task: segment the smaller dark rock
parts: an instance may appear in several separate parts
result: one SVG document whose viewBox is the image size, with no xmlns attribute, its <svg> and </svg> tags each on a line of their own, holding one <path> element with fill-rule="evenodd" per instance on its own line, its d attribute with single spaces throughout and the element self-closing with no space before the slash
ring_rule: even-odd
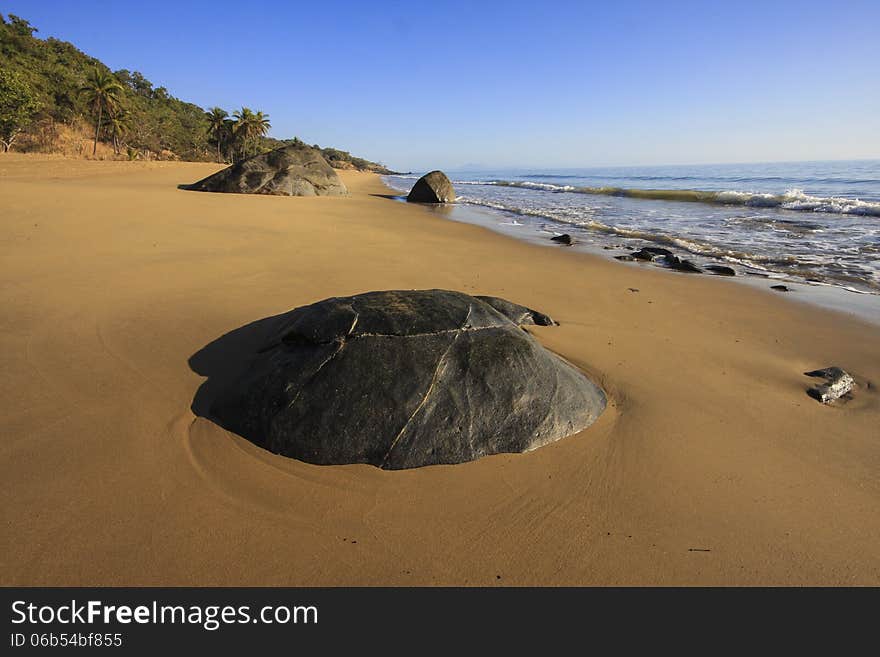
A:
<svg viewBox="0 0 880 657">
<path fill-rule="evenodd" d="M 846 395 L 851 392 L 855 384 L 852 376 L 840 367 L 833 366 L 827 368 L 806 372 L 806 376 L 822 378 L 825 379 L 825 383 L 817 385 L 807 390 L 807 394 L 821 403 L 828 403 Z"/>
<path fill-rule="evenodd" d="M 688 260 L 680 259 L 676 256 L 668 255 L 666 256 L 661 256 L 660 261 L 666 266 L 673 270 L 691 273 L 700 273 L 702 270 Z"/>
<path fill-rule="evenodd" d="M 428 203 L 450 203 L 455 201 L 455 193 L 451 182 L 447 176 L 441 171 L 435 170 L 421 177 L 414 185 L 407 197 L 407 201 L 411 202 Z"/>
<path fill-rule="evenodd" d="M 672 268 L 680 271 L 694 273 L 700 273 L 703 271 L 689 260 L 681 259 Z"/>
<path fill-rule="evenodd" d="M 571 245 L 573 242 L 573 240 L 569 234 L 562 234 L 560 235 L 554 236 L 550 238 L 553 241 L 565 245 Z"/>
<path fill-rule="evenodd" d="M 654 261 L 664 257 L 669 258 L 674 258 L 672 252 L 667 249 L 658 247 L 644 247 L 637 251 L 632 253 L 631 256 L 636 259 L 647 261 Z"/>
<path fill-rule="evenodd" d="M 727 276 L 734 276 L 736 275 L 735 271 L 731 268 L 726 266 L 716 265 L 708 265 L 704 268 L 716 275 Z"/>
<path fill-rule="evenodd" d="M 634 261 L 635 259 L 630 255 L 617 255 L 619 256 L 614 256 L 616 260 L 623 261 Z"/>
<path fill-rule="evenodd" d="M 782 292 L 789 292 L 792 290 L 791 289 L 784 285 L 773 285 L 769 288 L 775 291 Z"/>
<path fill-rule="evenodd" d="M 646 252 L 660 256 L 671 256 L 674 254 L 669 250 L 664 248 L 656 247 L 644 247 L 640 250 Z"/>
</svg>

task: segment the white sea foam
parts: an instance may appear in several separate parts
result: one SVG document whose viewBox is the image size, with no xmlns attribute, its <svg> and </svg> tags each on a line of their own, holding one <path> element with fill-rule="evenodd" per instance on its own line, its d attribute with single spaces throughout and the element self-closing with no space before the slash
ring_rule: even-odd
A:
<svg viewBox="0 0 880 657">
<path fill-rule="evenodd" d="M 819 197 L 806 194 L 801 190 L 793 189 L 787 191 L 783 197 L 784 200 L 780 207 L 790 210 L 821 212 L 880 217 L 880 203 L 863 201 L 858 199 L 851 199 L 839 197 Z"/>
<path fill-rule="evenodd" d="M 459 180 L 452 183 L 456 185 L 499 186 L 527 189 L 557 193 L 574 193 L 607 196 L 619 196 L 651 200 L 675 202 L 696 202 L 764 208 L 778 208 L 794 211 L 830 213 L 880 217 L 880 202 L 838 197 L 824 197 L 807 195 L 801 189 L 791 189 L 780 195 L 775 194 L 733 190 L 713 192 L 702 192 L 694 190 L 633 189 L 581 187 L 540 182 L 495 180 L 491 181 L 475 181 Z"/>
<path fill-rule="evenodd" d="M 809 194 L 785 178 L 784 192 L 774 191 L 768 184 L 757 190 L 702 191 L 690 189 L 648 189 L 605 187 L 581 187 L 542 179 L 537 174 L 507 179 L 502 175 L 490 180 L 454 179 L 461 205 L 476 205 L 504 213 L 498 219 L 499 225 L 529 227 L 542 233 L 568 230 L 580 243 L 627 249 L 649 244 L 662 245 L 685 257 L 694 257 L 698 266 L 708 261 L 724 261 L 746 269 L 789 280 L 823 283 L 870 294 L 880 292 L 880 201 L 856 198 L 863 191 L 875 199 L 879 196 L 864 177 L 857 179 L 859 185 L 847 186 L 847 181 L 818 187 L 826 194 Z M 412 179 L 388 179 L 389 183 L 404 192 L 412 186 Z M 589 179 L 583 176 L 556 176 L 556 178 L 580 178 L 586 184 Z M 739 182 L 744 188 L 753 180 L 744 178 Z M 695 186 L 706 183 L 695 179 Z"/>
</svg>

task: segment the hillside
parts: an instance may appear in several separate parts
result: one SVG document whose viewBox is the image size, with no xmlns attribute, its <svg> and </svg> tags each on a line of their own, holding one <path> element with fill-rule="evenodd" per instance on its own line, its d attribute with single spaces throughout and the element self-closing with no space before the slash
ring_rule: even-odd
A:
<svg viewBox="0 0 880 657">
<path fill-rule="evenodd" d="M 281 140 L 268 137 L 269 115 L 243 107 L 231 116 L 218 108 L 206 109 L 173 96 L 163 86 L 156 86 L 139 72 L 126 69 L 113 71 L 102 62 L 82 52 L 72 44 L 52 37 L 41 39 L 33 35 L 38 31 L 27 20 L 11 14 L 6 17 L 0 14 L 0 136 L 5 150 L 9 147 L 17 151 L 62 152 L 67 155 L 111 159 L 179 159 L 191 161 L 229 161 L 274 148 L 298 139 Z M 335 168 L 389 172 L 383 165 L 353 156 L 345 151 L 315 145 Z M 94 93 L 83 91 L 83 87 L 94 86 L 96 80 L 110 86 L 106 102 L 96 102 Z M 211 112 L 226 116 L 222 123 L 212 127 Z"/>
</svg>

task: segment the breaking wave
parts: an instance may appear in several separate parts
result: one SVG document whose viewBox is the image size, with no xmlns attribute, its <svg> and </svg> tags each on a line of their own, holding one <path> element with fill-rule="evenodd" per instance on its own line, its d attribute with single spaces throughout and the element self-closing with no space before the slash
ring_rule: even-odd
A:
<svg viewBox="0 0 880 657">
<path fill-rule="evenodd" d="M 815 284 L 830 285 L 865 294 L 880 294 L 880 279 L 867 268 L 839 265 L 816 254 L 802 253 L 781 253 L 775 250 L 748 247 L 743 239 L 739 245 L 721 242 L 707 235 L 685 235 L 675 229 L 667 230 L 657 225 L 626 226 L 607 223 L 599 219 L 590 208 L 533 207 L 472 197 L 465 195 L 457 198 L 458 203 L 480 206 L 506 213 L 564 224 L 613 239 L 638 240 L 675 249 L 681 249 L 693 255 L 741 265 L 753 270 L 764 272 L 771 276 L 791 277 Z M 770 228 L 797 234 L 801 233 L 814 234 L 823 232 L 817 224 L 758 217 L 733 218 L 730 222 L 746 228 L 751 224 L 764 225 Z M 872 245 L 864 245 L 860 251 L 870 250 Z M 545 224 L 544 230 L 559 230 Z M 515 221 L 512 225 L 522 225 Z"/>
<path fill-rule="evenodd" d="M 530 189 L 555 193 L 572 193 L 623 197 L 640 199 L 742 206 L 762 208 L 776 208 L 794 211 L 832 213 L 876 217 L 880 217 L 880 202 L 869 201 L 840 197 L 823 197 L 809 195 L 798 189 L 791 189 L 782 194 L 775 194 L 738 191 L 705 191 L 682 189 L 665 190 L 659 189 L 638 189 L 611 187 L 581 187 L 540 182 L 496 180 L 492 181 L 455 181 L 454 185 L 484 185 Z"/>
<path fill-rule="evenodd" d="M 880 295 L 880 167 L 880 161 L 834 165 L 817 163 L 691 167 L 682 171 L 694 175 L 678 177 L 678 171 L 659 171 L 660 167 L 615 171 L 561 170 L 555 171 L 499 170 L 472 175 L 465 171 L 451 174 L 461 206 L 483 206 L 489 213 L 461 210 L 463 220 L 488 221 L 526 239 L 566 230 L 586 248 L 597 247 L 620 254 L 648 243 L 691 255 L 699 265 L 708 261 L 727 262 L 743 273 L 817 285 L 828 285 L 865 294 Z M 388 183 L 406 193 L 417 175 L 386 178 Z"/>
</svg>

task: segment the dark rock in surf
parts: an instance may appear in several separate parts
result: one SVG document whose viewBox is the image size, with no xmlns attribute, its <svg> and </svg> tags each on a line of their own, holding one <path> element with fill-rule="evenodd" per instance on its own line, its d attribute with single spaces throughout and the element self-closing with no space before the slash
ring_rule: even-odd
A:
<svg viewBox="0 0 880 657">
<path fill-rule="evenodd" d="M 319 151 L 304 145 L 295 144 L 286 146 L 242 160 L 204 179 L 184 187 L 196 191 L 296 196 L 338 195 L 346 194 L 347 190 L 334 169 L 328 164 Z"/>
<path fill-rule="evenodd" d="M 450 203 L 455 201 L 455 193 L 451 181 L 442 171 L 436 170 L 426 174 L 419 179 L 412 188 L 407 197 L 407 201 L 411 202 L 428 203 Z"/>
<path fill-rule="evenodd" d="M 672 252 L 667 249 L 658 247 L 644 247 L 637 251 L 632 253 L 631 256 L 637 260 L 654 261 L 662 257 L 673 257 Z"/>
<path fill-rule="evenodd" d="M 450 290 L 372 292 L 351 297 L 328 299 L 273 318 L 274 337 L 252 354 L 249 369 L 223 389 L 211 404 L 212 420 L 275 453 L 317 464 L 369 463 L 386 470 L 465 462 L 495 453 L 527 452 L 588 427 L 605 410 L 605 394 L 580 371 L 542 347 L 519 323 L 551 324 L 553 320 L 540 313 L 496 297 L 475 297 Z"/>
<path fill-rule="evenodd" d="M 619 255 L 614 257 L 616 260 L 630 262 L 636 260 L 630 255 Z"/>
<path fill-rule="evenodd" d="M 807 394 L 823 404 L 829 403 L 850 393 L 854 387 L 855 383 L 851 375 L 841 368 L 835 366 L 827 368 L 806 372 L 805 376 L 817 377 L 825 379 L 825 383 L 817 385 L 807 390 Z"/>
<path fill-rule="evenodd" d="M 702 269 L 697 266 L 692 262 L 688 260 L 684 259 L 678 259 L 676 258 L 674 263 L 670 265 L 673 270 L 691 273 L 701 273 Z"/>
<path fill-rule="evenodd" d="M 732 268 L 725 266 L 711 264 L 704 266 L 706 270 L 714 274 L 722 276 L 735 276 L 736 272 Z"/>
<path fill-rule="evenodd" d="M 663 265 L 671 269 L 688 273 L 700 273 L 702 270 L 690 261 L 670 255 L 666 256 L 662 256 L 658 259 Z"/>
<path fill-rule="evenodd" d="M 658 256 L 671 256 L 674 254 L 669 250 L 664 248 L 658 247 L 644 247 L 640 250 Z"/>
<path fill-rule="evenodd" d="M 636 260 L 641 260 L 651 262 L 657 257 L 657 255 L 643 249 L 638 251 L 631 253 L 629 257 Z"/>
<path fill-rule="evenodd" d="M 775 291 L 782 292 L 789 292 L 792 290 L 791 289 L 784 285 L 773 285 L 769 288 Z"/>
<path fill-rule="evenodd" d="M 568 246 L 572 245 L 573 240 L 569 234 L 562 234 L 560 235 L 554 236 L 550 238 L 552 242 L 553 241 Z"/>
</svg>

